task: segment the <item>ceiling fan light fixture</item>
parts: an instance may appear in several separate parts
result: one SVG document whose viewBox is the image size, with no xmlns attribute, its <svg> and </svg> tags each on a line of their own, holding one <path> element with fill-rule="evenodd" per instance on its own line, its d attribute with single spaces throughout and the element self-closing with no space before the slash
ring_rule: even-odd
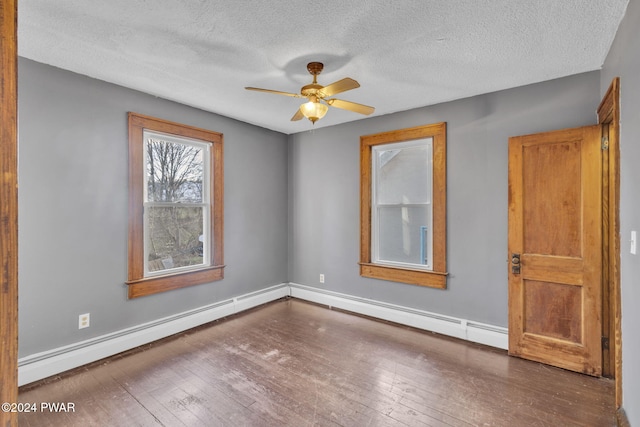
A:
<svg viewBox="0 0 640 427">
<path fill-rule="evenodd" d="M 323 64 L 319 62 L 311 62 L 307 65 L 307 69 L 313 77 L 313 82 L 302 87 L 299 94 L 275 90 L 252 87 L 244 87 L 248 90 L 263 92 L 298 98 L 307 98 L 309 102 L 301 105 L 290 120 L 293 121 L 298 121 L 305 117 L 309 119 L 313 124 L 326 115 L 329 106 L 362 114 L 367 115 L 371 114 L 375 111 L 374 107 L 338 99 L 332 97 L 337 94 L 360 87 L 359 83 L 353 79 L 347 77 L 325 86 L 318 84 L 317 77 L 321 72 L 323 68 Z"/>
<path fill-rule="evenodd" d="M 313 123 L 320 119 L 324 117 L 328 110 L 328 106 L 322 103 L 315 101 L 311 101 L 301 105 L 300 108 L 301 113 Z"/>
</svg>

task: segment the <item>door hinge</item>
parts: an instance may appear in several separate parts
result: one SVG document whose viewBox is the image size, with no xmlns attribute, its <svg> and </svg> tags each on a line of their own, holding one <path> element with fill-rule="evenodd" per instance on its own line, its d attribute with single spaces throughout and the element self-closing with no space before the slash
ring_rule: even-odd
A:
<svg viewBox="0 0 640 427">
<path fill-rule="evenodd" d="M 608 137 L 604 136 L 606 137 L 602 137 L 601 142 L 601 149 L 604 150 L 608 150 L 609 146 L 609 141 Z"/>
<path fill-rule="evenodd" d="M 601 339 L 602 345 L 602 349 L 605 350 L 609 350 L 609 337 L 604 337 L 604 335 Z"/>
</svg>

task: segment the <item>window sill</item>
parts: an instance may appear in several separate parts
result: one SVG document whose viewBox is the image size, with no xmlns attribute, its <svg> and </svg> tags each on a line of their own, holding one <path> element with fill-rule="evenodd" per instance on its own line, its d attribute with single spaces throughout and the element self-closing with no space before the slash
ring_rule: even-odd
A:
<svg viewBox="0 0 640 427">
<path fill-rule="evenodd" d="M 198 270 L 145 278 L 132 280 L 125 282 L 128 286 L 128 298 L 131 299 L 144 296 L 180 288 L 217 281 L 224 278 L 224 265 L 220 265 Z"/>
<path fill-rule="evenodd" d="M 417 270 L 399 267 L 394 267 L 377 264 L 367 263 L 360 263 L 360 276 L 403 283 L 414 285 L 443 289 L 446 289 L 448 273 L 444 272 L 426 271 Z"/>
</svg>

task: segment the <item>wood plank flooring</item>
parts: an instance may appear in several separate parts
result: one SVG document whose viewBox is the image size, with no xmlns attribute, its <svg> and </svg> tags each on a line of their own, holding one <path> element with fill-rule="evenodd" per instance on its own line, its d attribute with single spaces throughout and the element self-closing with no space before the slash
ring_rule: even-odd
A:
<svg viewBox="0 0 640 427">
<path fill-rule="evenodd" d="M 21 389 L 18 401 L 37 404 L 38 412 L 19 414 L 19 426 L 419 426 L 615 426 L 614 384 L 611 380 L 595 378 L 507 356 L 506 352 L 333 310 L 288 298 L 169 338 Z M 73 403 L 75 412 L 51 412 L 39 410 L 42 402 Z"/>
</svg>

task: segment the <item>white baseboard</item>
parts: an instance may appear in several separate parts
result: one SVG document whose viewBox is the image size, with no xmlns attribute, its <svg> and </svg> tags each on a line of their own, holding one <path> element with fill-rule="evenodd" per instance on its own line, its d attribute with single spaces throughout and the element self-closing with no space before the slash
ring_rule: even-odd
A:
<svg viewBox="0 0 640 427">
<path fill-rule="evenodd" d="M 325 290 L 293 283 L 285 283 L 192 310 L 66 346 L 27 356 L 18 360 L 18 382 L 19 386 L 31 383 L 134 348 L 236 313 L 288 296 L 409 326 L 503 349 L 508 349 L 508 333 L 506 328 L 469 321 L 378 301 Z"/>
<path fill-rule="evenodd" d="M 293 297 L 389 321 L 466 340 L 502 349 L 508 349 L 508 332 L 507 328 L 480 323 L 382 302 L 297 284 L 290 283 L 290 293 Z"/>
<path fill-rule="evenodd" d="M 24 385 L 134 348 L 236 313 L 285 297 L 289 295 L 289 284 L 281 284 L 275 286 L 171 316 L 70 345 L 27 356 L 18 360 L 18 386 Z"/>
</svg>

